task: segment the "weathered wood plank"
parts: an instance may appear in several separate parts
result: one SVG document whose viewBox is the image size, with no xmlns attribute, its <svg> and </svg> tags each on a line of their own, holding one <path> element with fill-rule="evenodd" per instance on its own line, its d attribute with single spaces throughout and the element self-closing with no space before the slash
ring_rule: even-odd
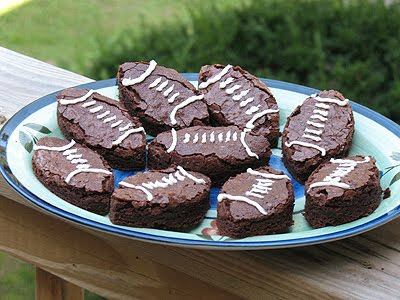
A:
<svg viewBox="0 0 400 300">
<path fill-rule="evenodd" d="M 91 79 L 62 69 L 1 47 L 0 48 L 0 115 L 4 115 L 7 119 L 27 104 L 40 97 L 64 88 L 93 81 Z"/>
<path fill-rule="evenodd" d="M 83 289 L 56 276 L 40 268 L 36 268 L 36 299 L 39 300 L 84 300 L 84 291 Z"/>
</svg>

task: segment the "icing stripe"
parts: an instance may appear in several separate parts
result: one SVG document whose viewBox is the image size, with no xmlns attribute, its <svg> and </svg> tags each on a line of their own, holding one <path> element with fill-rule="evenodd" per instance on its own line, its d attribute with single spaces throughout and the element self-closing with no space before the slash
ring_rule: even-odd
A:
<svg viewBox="0 0 400 300">
<path fill-rule="evenodd" d="M 321 141 L 321 138 L 316 136 L 314 136 L 307 134 L 303 134 L 302 137 L 310 139 L 319 142 L 317 141 Z"/>
<path fill-rule="evenodd" d="M 142 127 L 138 127 L 140 128 L 135 128 L 127 131 L 116 140 L 112 142 L 112 145 L 117 145 L 121 143 L 124 140 L 130 135 L 134 133 L 137 133 L 143 131 L 145 134 L 144 128 Z"/>
<path fill-rule="evenodd" d="M 97 119 L 101 119 L 110 114 L 110 111 L 105 111 L 105 112 L 99 115 L 97 115 Z"/>
<path fill-rule="evenodd" d="M 316 135 L 320 135 L 324 132 L 321 130 L 312 130 L 314 129 L 305 128 L 305 132 L 311 133 Z"/>
<path fill-rule="evenodd" d="M 328 119 L 320 115 L 313 115 L 309 118 L 314 119 L 318 119 L 324 122 L 328 120 Z"/>
<path fill-rule="evenodd" d="M 91 90 L 86 93 L 86 94 L 81 97 L 69 100 L 63 99 L 62 99 L 58 102 L 63 105 L 75 104 L 78 103 L 83 102 L 89 98 L 95 91 L 93 90 Z"/>
<path fill-rule="evenodd" d="M 234 86 L 230 88 L 225 91 L 227 95 L 228 94 L 229 95 L 234 93 L 236 90 L 241 88 L 241 85 L 234 85 Z"/>
<path fill-rule="evenodd" d="M 33 148 L 33 150 L 42 150 L 55 151 L 59 151 L 59 152 L 67 150 L 74 146 L 77 143 L 73 140 L 70 140 L 72 141 L 68 144 L 64 146 L 58 147 L 57 147 L 39 146 L 35 144 Z M 73 153 L 77 152 L 75 151 L 67 154 Z"/>
<path fill-rule="evenodd" d="M 155 87 L 161 82 L 162 78 L 160 77 L 159 77 L 153 81 L 148 87 L 150 89 Z"/>
<path fill-rule="evenodd" d="M 119 126 L 122 122 L 123 124 L 123 120 L 120 120 L 116 122 L 111 124 L 111 128 L 112 128 Z"/>
<path fill-rule="evenodd" d="M 310 143 L 298 141 L 293 141 L 289 143 L 287 142 L 285 142 L 285 144 L 287 147 L 291 147 L 293 145 L 298 145 L 306 147 L 313 148 L 320 151 L 322 156 L 324 156 L 326 155 L 326 151 L 325 149 L 321 147 Z"/>
<path fill-rule="evenodd" d="M 101 105 L 99 106 L 98 106 L 89 110 L 90 113 L 96 113 L 103 109 L 103 106 Z"/>
<path fill-rule="evenodd" d="M 171 129 L 172 141 L 171 146 L 167 149 L 167 153 L 168 153 L 172 152 L 175 148 L 177 144 L 177 134 L 175 129 L 173 128 Z"/>
<path fill-rule="evenodd" d="M 168 103 L 173 103 L 177 96 L 179 96 L 179 94 L 181 93 L 177 92 L 175 93 L 168 99 Z"/>
<path fill-rule="evenodd" d="M 125 86 L 130 86 L 134 85 L 143 81 L 153 72 L 157 65 L 157 63 L 153 60 L 151 60 L 148 67 L 145 71 L 145 72 L 140 75 L 139 77 L 131 79 L 132 78 L 125 78 L 122 80 L 122 84 Z"/>
<path fill-rule="evenodd" d="M 185 134 L 184 138 L 183 143 L 188 143 L 190 140 L 190 134 L 189 133 L 185 133 Z"/>
<path fill-rule="evenodd" d="M 249 129 L 245 129 L 241 132 L 240 139 L 240 140 L 246 151 L 248 155 L 252 157 L 257 157 L 255 158 L 259 159 L 258 155 L 255 153 L 253 153 L 246 143 L 245 141 L 245 137 L 247 132 L 251 130 Z"/>
<path fill-rule="evenodd" d="M 240 94 L 235 95 L 231 98 L 236 101 L 237 101 L 244 97 L 245 96 L 250 92 L 250 89 L 246 89 L 248 90 L 241 91 Z"/>
<path fill-rule="evenodd" d="M 179 104 L 175 106 L 170 115 L 171 124 L 174 125 L 178 124 L 177 123 L 177 121 L 175 117 L 178 110 L 183 108 L 188 105 L 196 101 L 200 100 L 204 98 L 204 97 L 203 93 L 202 95 L 198 95 L 192 96 L 188 98 Z"/>
<path fill-rule="evenodd" d="M 269 109 L 262 111 L 255 114 L 252 118 L 252 119 L 247 122 L 246 125 L 247 128 L 252 129 L 255 127 L 254 122 L 260 118 L 267 114 L 274 113 L 279 113 L 279 109 Z"/>
<path fill-rule="evenodd" d="M 319 109 L 314 109 L 313 113 L 323 115 L 321 116 L 327 117 L 329 113 L 328 111 L 324 111 Z"/>
<path fill-rule="evenodd" d="M 312 94 L 311 97 L 320 102 L 328 103 L 332 103 L 336 104 L 340 106 L 345 106 L 349 103 L 349 99 L 341 100 L 334 98 L 323 98 L 316 95 L 318 94 Z"/>
<path fill-rule="evenodd" d="M 75 147 L 74 149 L 67 150 L 66 149 L 63 153 L 64 156 L 68 156 L 69 155 L 77 152 L 78 151 Z"/>
<path fill-rule="evenodd" d="M 241 101 L 239 106 L 241 107 L 245 107 L 246 105 L 254 101 L 254 97 L 251 97 L 243 101 Z"/>
<path fill-rule="evenodd" d="M 169 94 L 173 91 L 174 85 L 173 83 L 163 94 L 164 97 L 168 97 Z"/>
<path fill-rule="evenodd" d="M 71 160 L 79 158 L 83 157 L 82 156 L 82 154 L 71 154 L 66 157 L 67 160 Z"/>
<path fill-rule="evenodd" d="M 103 120 L 103 123 L 107 123 L 116 119 L 117 118 L 114 114 L 114 116 L 107 118 Z"/>
<path fill-rule="evenodd" d="M 234 78 L 232 77 L 228 77 L 227 79 L 219 84 L 220 89 L 222 89 L 227 88 L 225 87 L 234 81 Z"/>
<path fill-rule="evenodd" d="M 205 133 L 203 133 L 201 143 L 206 143 L 207 139 L 207 134 Z"/>
<path fill-rule="evenodd" d="M 316 107 L 325 109 L 329 110 L 330 108 L 330 106 L 326 104 L 322 103 L 316 103 L 315 105 Z"/>
<path fill-rule="evenodd" d="M 242 196 L 237 196 L 221 193 L 223 194 L 219 194 L 217 198 L 219 203 L 226 199 L 236 201 L 240 201 L 248 203 L 250 205 L 254 206 L 261 214 L 266 215 L 267 213 L 265 209 L 258 203 L 246 197 Z"/>
<path fill-rule="evenodd" d="M 78 159 L 72 159 L 71 162 L 73 164 L 79 164 L 88 162 L 88 160 L 80 158 L 76 158 Z"/>
<path fill-rule="evenodd" d="M 132 124 L 130 123 L 127 124 L 127 125 L 123 127 L 119 127 L 119 130 L 120 132 L 128 130 L 131 126 L 132 128 Z"/>
<path fill-rule="evenodd" d="M 332 163 L 341 164 L 353 164 L 353 163 L 357 164 L 366 163 L 370 161 L 370 157 L 368 156 L 367 156 L 361 161 L 357 161 L 346 159 L 330 159 L 331 164 Z"/>
<path fill-rule="evenodd" d="M 213 143 L 215 142 L 215 134 L 213 130 L 210 135 L 210 142 Z"/>
<path fill-rule="evenodd" d="M 232 136 L 232 140 L 235 141 L 237 141 L 237 132 L 234 132 Z"/>
<path fill-rule="evenodd" d="M 322 128 L 326 125 L 323 124 L 310 121 L 307 121 L 307 124 L 310 125 L 311 125 L 318 128 Z"/>
<path fill-rule="evenodd" d="M 210 78 L 205 82 L 203 82 L 199 85 L 199 89 L 203 89 L 208 87 L 209 85 L 214 83 L 220 80 L 224 75 L 228 73 L 229 69 L 233 66 L 229 65 L 227 65 L 223 70 L 214 76 Z"/>
<path fill-rule="evenodd" d="M 165 81 L 157 87 L 156 91 L 157 91 L 161 92 L 168 84 L 169 81 L 167 80 Z"/>
<path fill-rule="evenodd" d="M 187 172 L 183 167 L 179 166 L 177 166 L 177 169 L 185 176 L 197 183 L 200 183 L 205 184 L 206 182 L 202 179 L 196 177 Z"/>
<path fill-rule="evenodd" d="M 96 104 L 96 100 L 94 100 L 92 101 L 86 102 L 82 104 L 82 107 L 86 108 L 91 106 L 95 104 Z"/>
<path fill-rule="evenodd" d="M 247 171 L 249 173 L 256 176 L 260 176 L 269 179 L 286 179 L 290 180 L 290 178 L 286 175 L 281 175 L 269 173 L 266 173 L 254 170 L 250 168 L 248 168 Z"/>
<path fill-rule="evenodd" d="M 134 189 L 136 189 L 140 190 L 146 194 L 148 202 L 149 200 L 150 202 L 153 198 L 152 194 L 145 188 L 140 186 L 133 185 L 129 183 L 122 181 L 119 184 L 119 185 Z"/>
<path fill-rule="evenodd" d="M 100 173 L 107 174 L 111 175 L 113 173 L 107 170 L 101 169 L 93 169 L 87 168 L 89 169 L 77 169 L 73 171 L 66 177 L 65 182 L 68 183 L 69 183 L 72 178 L 73 177 L 78 174 L 81 173 L 85 173 L 83 172 L 90 173 Z"/>
<path fill-rule="evenodd" d="M 248 115 L 250 115 L 258 111 L 261 105 L 256 105 L 258 106 L 254 106 L 250 107 L 248 110 L 247 109 L 245 113 Z"/>
<path fill-rule="evenodd" d="M 317 182 L 310 185 L 308 190 L 309 192 L 312 188 L 326 186 L 334 186 L 339 187 L 345 189 L 349 189 L 350 187 L 349 185 L 341 182 Z"/>
<path fill-rule="evenodd" d="M 198 139 L 199 139 L 198 134 L 199 133 L 196 133 L 193 139 L 192 143 L 197 143 Z"/>
</svg>

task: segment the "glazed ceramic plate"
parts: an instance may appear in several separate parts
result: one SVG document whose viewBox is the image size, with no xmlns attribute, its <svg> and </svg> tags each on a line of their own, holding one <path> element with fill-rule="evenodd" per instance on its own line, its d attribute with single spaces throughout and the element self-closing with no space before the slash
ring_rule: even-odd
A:
<svg viewBox="0 0 400 300">
<path fill-rule="evenodd" d="M 356 130 L 350 155 L 371 155 L 376 158 L 378 166 L 381 171 L 381 184 L 383 189 L 390 187 L 391 197 L 383 200 L 375 212 L 369 216 L 340 226 L 314 229 L 309 226 L 302 214 L 304 206 L 304 186 L 293 180 L 295 194 L 294 224 L 286 233 L 237 239 L 217 235 L 217 229 L 215 224 L 216 212 L 216 199 L 219 189 L 213 188 L 211 194 L 211 207 L 202 223 L 191 231 L 181 232 L 119 226 L 112 224 L 107 217 L 94 214 L 69 204 L 47 190 L 34 176 L 31 163 L 33 145 L 43 136 L 63 137 L 57 124 L 56 113 L 56 98 L 54 93 L 37 100 L 21 110 L 5 125 L 0 133 L 0 149 L 1 173 L 13 188 L 31 202 L 50 213 L 85 226 L 111 233 L 137 239 L 186 247 L 230 249 L 261 249 L 308 245 L 340 239 L 355 235 L 377 227 L 395 218 L 400 212 L 400 127 L 388 119 L 352 101 L 355 118 Z M 318 91 L 310 88 L 278 81 L 262 79 L 271 88 L 280 108 L 280 125 L 282 130 L 289 114 L 309 95 Z M 109 97 L 116 99 L 118 94 L 115 78 L 83 85 L 79 87 L 91 88 Z M 275 148 L 269 164 L 274 168 L 283 171 L 290 176 L 281 160 L 281 149 Z M 123 178 L 133 173 L 114 170 L 116 186 Z M 196 86 L 197 74 L 183 74 Z"/>
</svg>

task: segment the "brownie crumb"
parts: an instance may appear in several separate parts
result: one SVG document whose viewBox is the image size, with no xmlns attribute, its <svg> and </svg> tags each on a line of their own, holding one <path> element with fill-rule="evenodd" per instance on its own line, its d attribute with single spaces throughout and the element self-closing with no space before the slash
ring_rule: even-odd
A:
<svg viewBox="0 0 400 300">
<path fill-rule="evenodd" d="M 6 122 L 7 119 L 4 115 L 0 115 L 0 125 Z"/>
<path fill-rule="evenodd" d="M 386 199 L 390 197 L 391 196 L 391 192 L 390 188 L 386 188 L 383 193 L 383 199 Z"/>
</svg>

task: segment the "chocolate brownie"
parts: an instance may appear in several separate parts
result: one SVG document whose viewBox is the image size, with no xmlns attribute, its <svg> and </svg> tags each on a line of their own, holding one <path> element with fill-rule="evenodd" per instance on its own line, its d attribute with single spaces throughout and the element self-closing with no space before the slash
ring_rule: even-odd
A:
<svg viewBox="0 0 400 300">
<path fill-rule="evenodd" d="M 272 146 L 276 146 L 279 135 L 279 111 L 276 100 L 267 86 L 256 77 L 252 75 L 238 66 L 234 67 L 230 65 L 225 66 L 218 64 L 206 65 L 201 68 L 199 75 L 199 89 L 204 95 L 204 99 L 208 106 L 212 125 L 217 126 L 222 126 L 235 125 L 242 129 L 247 128 L 251 129 L 256 133 L 265 135 Z"/>
<path fill-rule="evenodd" d="M 305 185 L 306 195 L 305 211 L 304 216 L 313 228 L 318 228 L 328 226 L 335 226 L 356 220 L 362 217 L 369 215 L 379 206 L 382 192 L 380 185 L 380 176 L 379 171 L 375 164 L 375 159 L 368 156 L 355 156 L 344 159 L 333 159 L 319 166 L 310 176 Z"/>
<path fill-rule="evenodd" d="M 219 234 L 237 238 L 242 238 L 250 236 L 278 233 L 283 231 L 293 224 L 294 193 L 290 179 L 283 172 L 277 171 L 269 167 L 262 167 L 255 170 L 249 168 L 247 171 L 229 179 L 223 186 L 218 198 L 218 213 L 216 221 L 219 232 Z"/>
<path fill-rule="evenodd" d="M 34 154 L 32 159 L 32 163 L 34 174 L 42 184 L 57 196 L 72 204 L 89 211 L 99 214 L 108 214 L 110 199 L 114 188 L 113 181 L 113 175 L 108 164 L 99 154 L 84 146 L 78 144 L 74 142 L 52 137 L 45 137 L 40 139 L 34 147 Z"/>
<path fill-rule="evenodd" d="M 150 169 L 163 169 L 172 165 L 180 165 L 189 170 L 202 173 L 210 177 L 212 181 L 213 185 L 219 186 L 231 176 L 239 173 L 245 171 L 247 167 L 253 166 L 259 166 L 268 164 L 271 153 L 268 140 L 265 136 L 252 133 L 249 129 L 241 130 L 237 126 L 219 127 L 197 126 L 183 129 L 177 131 L 173 130 L 159 134 L 149 145 L 148 150 L 148 164 Z"/>
<path fill-rule="evenodd" d="M 193 86 L 175 70 L 160 66 L 154 61 L 149 62 L 128 62 L 120 65 L 117 76 L 117 80 L 119 89 L 120 101 L 127 109 L 131 115 L 137 115 L 140 119 L 148 133 L 154 136 L 161 132 L 170 130 L 172 128 L 178 129 L 196 125 L 202 125 L 207 124 L 209 118 L 206 104 L 203 101 L 203 95 L 199 94 Z"/>
<path fill-rule="evenodd" d="M 288 118 L 282 136 L 282 146 L 283 162 L 295 179 L 302 183 L 306 181 L 311 172 L 317 168 L 320 164 L 327 161 L 331 158 L 337 158 L 345 156 L 350 148 L 354 131 L 354 121 L 352 109 L 349 100 L 344 98 L 342 94 L 333 90 L 319 92 L 319 95 L 314 94 L 307 98 L 302 105 L 298 106 Z"/>
<path fill-rule="evenodd" d="M 67 139 L 72 139 L 96 151 L 106 159 L 111 166 L 116 169 L 127 170 L 144 169 L 146 160 L 146 140 L 144 130 L 139 120 L 135 117 L 131 117 L 118 101 L 111 99 L 91 90 L 83 89 L 71 88 L 63 91 L 57 96 L 58 101 L 57 114 L 58 123 L 62 132 Z"/>
<path fill-rule="evenodd" d="M 210 206 L 209 199 L 211 183 L 210 179 L 204 175 L 197 173 L 189 172 L 179 166 L 176 168 L 170 168 L 165 170 L 144 172 L 126 178 L 119 184 L 119 188 L 115 190 L 112 196 L 110 214 L 110 220 L 115 224 L 129 226 L 144 227 L 173 230 L 182 230 L 190 228 L 199 224 L 203 219 Z"/>
</svg>

